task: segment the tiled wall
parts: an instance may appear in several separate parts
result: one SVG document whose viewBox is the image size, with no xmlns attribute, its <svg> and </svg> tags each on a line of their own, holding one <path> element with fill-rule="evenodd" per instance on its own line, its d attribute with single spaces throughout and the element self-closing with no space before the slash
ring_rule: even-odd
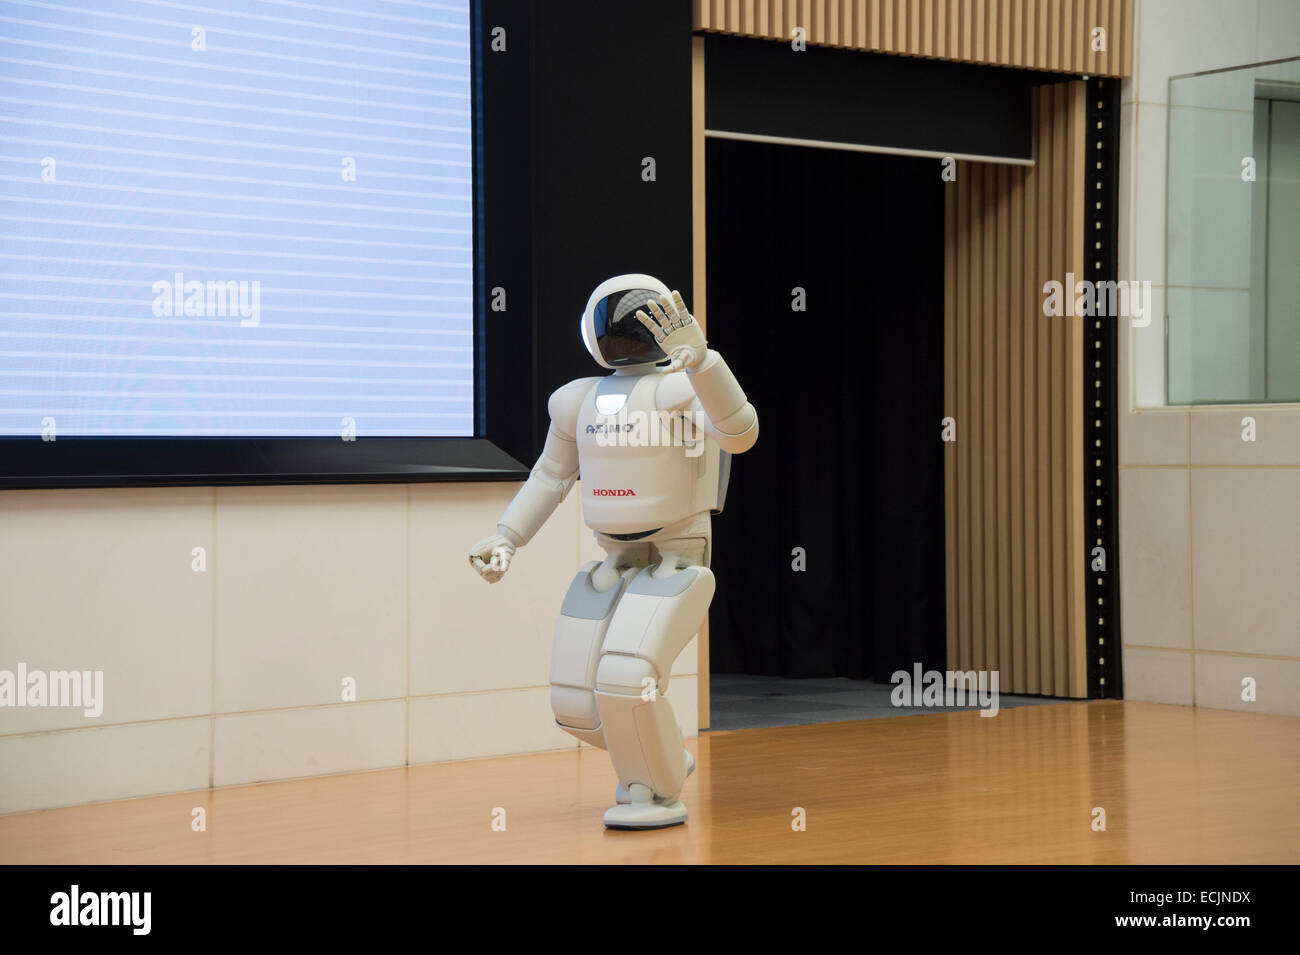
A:
<svg viewBox="0 0 1300 955">
<path fill-rule="evenodd" d="M 103 670 L 105 708 L 97 719 L 69 709 L 0 707 L 0 813 L 182 790 L 578 746 L 553 724 L 547 684 L 551 636 L 563 593 L 581 561 L 603 557 L 580 522 L 577 489 L 495 586 L 481 581 L 467 565 L 467 548 L 490 532 L 518 484 L 456 484 L 21 491 L 0 492 L 0 670 Z M 669 693 L 686 734 L 697 732 L 695 642 L 678 659 Z M 342 702 L 343 679 L 355 679 L 356 702 Z M 194 548 L 204 548 L 207 568 L 194 570 Z"/>
<path fill-rule="evenodd" d="M 1300 0 L 1137 0 L 1134 75 L 1123 84 L 1121 143 L 1120 277 L 1154 283 L 1153 320 L 1148 328 L 1130 328 L 1120 334 L 1120 569 L 1125 697 L 1132 699 L 1300 715 L 1300 405 L 1164 408 L 1166 164 L 1169 76 L 1300 56 Z M 1242 441 L 1242 417 L 1256 418 L 1257 441 Z M 1256 702 L 1242 701 L 1243 678 L 1256 680 Z"/>
</svg>

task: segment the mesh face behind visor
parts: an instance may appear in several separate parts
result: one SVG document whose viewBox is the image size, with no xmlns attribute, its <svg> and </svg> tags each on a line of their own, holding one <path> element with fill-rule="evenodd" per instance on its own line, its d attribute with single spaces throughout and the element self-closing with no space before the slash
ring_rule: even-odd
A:
<svg viewBox="0 0 1300 955">
<path fill-rule="evenodd" d="M 601 357 L 612 367 L 664 361 L 668 358 L 656 342 L 653 335 L 636 316 L 637 310 L 645 310 L 649 315 L 648 302 L 658 300 L 660 293 L 647 289 L 634 289 L 612 293 L 602 298 L 593 309 L 594 330 Z"/>
</svg>

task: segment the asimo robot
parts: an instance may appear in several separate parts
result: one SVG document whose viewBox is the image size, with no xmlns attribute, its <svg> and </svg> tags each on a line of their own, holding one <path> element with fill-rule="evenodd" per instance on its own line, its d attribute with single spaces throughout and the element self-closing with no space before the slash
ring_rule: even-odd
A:
<svg viewBox="0 0 1300 955">
<path fill-rule="evenodd" d="M 473 546 L 469 562 L 489 583 L 502 579 L 518 549 L 529 542 L 581 476 L 582 516 L 607 556 L 582 567 L 565 595 L 555 633 L 550 673 L 552 711 L 559 726 L 578 739 L 607 750 L 620 783 L 603 823 L 613 829 L 656 829 L 685 823 L 688 813 L 678 797 L 693 765 L 666 694 L 674 660 L 696 632 L 714 595 L 715 579 L 711 569 L 711 515 L 722 511 L 731 456 L 753 447 L 759 431 L 756 412 L 720 354 L 707 346 L 705 336 L 678 293 L 650 275 L 630 274 L 607 279 L 592 292 L 580 322 L 583 340 L 594 361 L 613 374 L 571 381 L 549 397 L 550 426 L 543 451 L 530 476 L 500 518 L 495 534 Z"/>
</svg>

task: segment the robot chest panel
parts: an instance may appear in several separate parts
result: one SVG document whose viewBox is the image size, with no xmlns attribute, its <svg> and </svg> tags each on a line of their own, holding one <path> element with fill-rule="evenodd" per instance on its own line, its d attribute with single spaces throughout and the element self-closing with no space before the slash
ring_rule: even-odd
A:
<svg viewBox="0 0 1300 955">
<path fill-rule="evenodd" d="M 681 415 L 660 414 L 655 403 L 657 376 L 647 376 L 622 396 L 596 388 L 585 400 L 579 417 L 577 438 L 585 522 L 592 528 L 610 533 L 634 533 L 666 524 L 690 514 L 699 456 L 684 442 Z"/>
</svg>

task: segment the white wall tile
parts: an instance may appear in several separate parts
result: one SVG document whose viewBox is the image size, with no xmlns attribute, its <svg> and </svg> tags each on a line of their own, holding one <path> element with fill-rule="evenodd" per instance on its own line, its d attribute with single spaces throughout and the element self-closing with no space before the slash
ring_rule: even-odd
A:
<svg viewBox="0 0 1300 955">
<path fill-rule="evenodd" d="M 1131 328 L 1126 325 L 1121 327 L 1117 338 L 1119 351 L 1117 381 L 1119 465 L 1155 465 L 1186 464 L 1188 460 L 1188 419 L 1186 410 L 1170 408 L 1146 411 L 1132 410 L 1138 405 L 1133 396 L 1134 363 L 1138 334 L 1147 335 L 1148 329 Z M 1158 322 L 1163 306 L 1163 290 L 1153 290 L 1153 326 Z M 1156 291 L 1162 292 L 1156 299 Z"/>
<path fill-rule="evenodd" d="M 1187 470 L 1174 468 L 1152 469 L 1133 468 L 1120 471 L 1120 581 L 1123 642 L 1127 645 L 1186 648 L 1191 646 L 1189 595 L 1188 516 Z"/>
<path fill-rule="evenodd" d="M 1192 469 L 1192 521 L 1195 648 L 1300 657 L 1300 469 L 1198 468 Z M 1292 684 L 1291 694 L 1300 701 L 1300 684 Z"/>
<path fill-rule="evenodd" d="M 1164 106 L 1140 103 L 1134 107 L 1135 115 L 1133 132 L 1135 153 L 1132 173 L 1134 181 L 1130 184 L 1134 226 L 1132 272 L 1119 277 L 1134 281 L 1145 281 L 1157 286 L 1166 285 L 1165 261 L 1166 229 L 1168 110 Z"/>
<path fill-rule="evenodd" d="M 1130 338 L 1130 359 L 1132 363 L 1133 408 L 1158 408 L 1166 406 L 1166 344 L 1165 339 L 1166 315 L 1166 290 L 1160 286 L 1154 286 L 1151 290 L 1150 315 L 1149 324 L 1134 327 L 1130 322 L 1128 329 Z"/>
<path fill-rule="evenodd" d="M 1164 411 L 1157 410 L 1142 412 L 1121 412 L 1120 431 L 1120 465 L 1186 465 L 1188 458 L 1187 412 L 1175 410 Z"/>
<path fill-rule="evenodd" d="M 1295 0 L 1258 0 L 1257 60 L 1261 62 L 1289 58 L 1300 57 L 1300 3 Z"/>
<path fill-rule="evenodd" d="M 518 551 L 504 579 L 490 585 L 469 567 L 468 551 L 478 541 L 495 533 L 497 520 L 519 488 L 519 484 L 471 483 L 413 486 L 411 510 L 411 694 L 416 695 L 547 685 L 551 644 L 562 600 L 579 566 L 574 510 L 578 504 L 574 490 L 533 540 Z"/>
<path fill-rule="evenodd" d="M 1198 706 L 1279 715 L 1300 716 L 1300 696 L 1295 689 L 1300 683 L 1300 661 L 1271 659 L 1197 653 L 1196 658 L 1196 697 Z M 1247 676 L 1255 681 L 1255 702 L 1242 701 L 1243 681 Z"/>
<path fill-rule="evenodd" d="M 412 700 L 410 704 L 410 764 L 553 750 L 577 748 L 577 740 L 557 727 L 550 707 L 548 687 L 519 690 L 457 694 Z"/>
<path fill-rule="evenodd" d="M 355 679 L 359 701 L 400 697 L 406 692 L 406 488 L 400 485 L 348 485 L 344 486 L 220 488 L 218 495 L 215 570 L 217 577 L 216 708 L 221 712 L 340 702 L 343 678 Z"/>
<path fill-rule="evenodd" d="M 1225 408 L 1196 408 L 1191 411 L 1191 460 L 1193 464 L 1264 465 L 1300 465 L 1300 406 L 1264 407 L 1243 405 Z M 1255 418 L 1255 441 L 1242 441 L 1243 418 Z"/>
<path fill-rule="evenodd" d="M 1139 649 L 1125 646 L 1123 653 L 1123 693 L 1126 700 L 1184 705 L 1193 705 L 1192 658 L 1191 652 Z"/>
<path fill-rule="evenodd" d="M 103 670 L 103 715 L 89 720 L 81 709 L 0 708 L 0 734 L 177 717 L 209 712 L 211 693 L 212 611 L 212 488 L 0 491 L 0 669 L 15 671 L 20 660 L 31 670 Z M 191 570 L 193 547 L 207 548 L 207 573 Z"/>
<path fill-rule="evenodd" d="M 1258 16 L 1257 0 L 1143 0 L 1137 7 L 1140 18 L 1139 43 L 1136 56 L 1139 101 L 1167 103 L 1169 76 L 1249 64 L 1256 61 Z"/>
<path fill-rule="evenodd" d="M 11 813 L 125 798 L 207 788 L 209 780 L 209 719 L 173 720 L 0 738 L 0 813 Z"/>
<path fill-rule="evenodd" d="M 406 701 L 348 704 L 217 717 L 215 722 L 214 786 L 252 783 L 261 781 L 403 766 L 406 756 Z"/>
</svg>

